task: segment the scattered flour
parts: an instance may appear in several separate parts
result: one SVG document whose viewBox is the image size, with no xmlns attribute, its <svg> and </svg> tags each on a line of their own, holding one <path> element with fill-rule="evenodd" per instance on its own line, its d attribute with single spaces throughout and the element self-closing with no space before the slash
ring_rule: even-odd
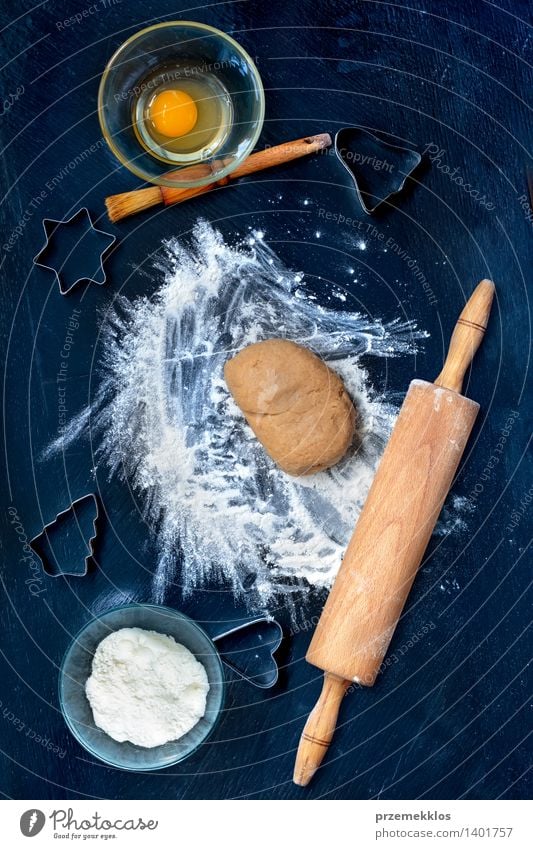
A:
<svg viewBox="0 0 533 849">
<path fill-rule="evenodd" d="M 127 483 L 158 542 L 159 557 L 154 576 L 154 600 L 162 602 L 171 582 L 179 582 L 185 595 L 204 585 L 228 590 L 254 610 L 282 602 L 294 607 L 304 586 L 329 587 L 334 577 L 398 411 L 389 398 L 372 390 L 361 358 L 407 355 L 416 352 L 418 340 L 426 335 L 409 322 L 393 321 L 388 323 L 343 309 L 337 311 L 321 307 L 306 292 L 301 276 L 287 270 L 258 233 L 245 244 L 230 246 L 205 222 L 197 223 L 189 246 L 173 240 L 165 244 L 156 269 L 164 282 L 151 298 L 118 299 L 106 318 L 99 390 L 93 403 L 47 451 L 61 451 L 78 438 L 89 434 L 100 461 Z M 303 479 L 293 479 L 276 468 L 258 443 L 228 393 L 221 373 L 226 359 L 251 342 L 281 336 L 308 346 L 341 375 L 358 409 L 360 441 L 346 459 L 332 469 Z"/>
<path fill-rule="evenodd" d="M 86 684 L 86 691 L 96 725 L 117 741 L 129 741 L 139 746 L 151 748 L 180 738 L 193 728 L 204 715 L 209 685 L 204 667 L 185 646 L 179 644 L 170 636 L 137 628 L 122 628 L 103 639 L 96 649 L 92 666 L 92 673 Z"/>
<path fill-rule="evenodd" d="M 435 537 L 446 537 L 450 534 L 468 530 L 468 524 L 467 518 L 475 511 L 475 505 L 472 505 L 466 497 L 458 495 L 451 494 L 447 500 L 440 515 L 434 531 Z"/>
</svg>

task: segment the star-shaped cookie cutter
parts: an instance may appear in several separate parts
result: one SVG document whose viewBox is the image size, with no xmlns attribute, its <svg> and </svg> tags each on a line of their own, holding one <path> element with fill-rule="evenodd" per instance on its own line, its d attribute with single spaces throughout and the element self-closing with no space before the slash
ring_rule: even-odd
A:
<svg viewBox="0 0 533 849">
<path fill-rule="evenodd" d="M 35 265 L 52 271 L 55 275 L 62 295 L 67 295 L 75 286 L 84 281 L 93 282 L 98 285 L 103 285 L 107 279 L 103 265 L 105 257 L 116 240 L 116 236 L 99 229 L 94 224 L 88 209 L 83 206 L 68 219 L 58 220 L 45 218 L 42 222 L 46 240 L 44 245 L 32 261 Z M 58 241 L 62 230 L 79 227 L 86 225 L 80 236 L 59 264 L 54 264 L 49 257 L 56 250 Z M 68 274 L 67 262 L 83 265 L 84 259 L 87 263 L 86 273 L 80 273 L 76 271 L 73 282 L 67 283 L 66 278 Z M 85 251 L 85 256 L 76 257 L 74 253 L 80 254 Z M 90 260 L 85 260 L 86 256 L 90 256 Z"/>
</svg>

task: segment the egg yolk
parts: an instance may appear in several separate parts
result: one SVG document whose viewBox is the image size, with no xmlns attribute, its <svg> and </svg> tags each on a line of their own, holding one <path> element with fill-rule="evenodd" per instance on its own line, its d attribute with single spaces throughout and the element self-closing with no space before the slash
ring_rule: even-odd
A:
<svg viewBox="0 0 533 849">
<path fill-rule="evenodd" d="M 162 92 L 155 97 L 149 109 L 149 116 L 155 129 L 158 133 L 167 137 L 177 138 L 186 135 L 195 127 L 198 117 L 197 107 L 193 99 L 184 91 L 176 89 Z"/>
</svg>

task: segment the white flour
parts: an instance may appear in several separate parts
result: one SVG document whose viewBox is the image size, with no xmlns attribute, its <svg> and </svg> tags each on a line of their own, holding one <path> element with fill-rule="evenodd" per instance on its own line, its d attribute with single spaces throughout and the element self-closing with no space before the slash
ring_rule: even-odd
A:
<svg viewBox="0 0 533 849">
<path fill-rule="evenodd" d="M 398 356 L 413 353 L 422 334 L 409 322 L 394 321 L 388 324 L 351 311 L 323 309 L 303 287 L 302 276 L 287 271 L 258 234 L 245 245 L 230 246 L 205 222 L 198 223 L 189 247 L 175 240 L 166 244 L 157 269 L 165 280 L 152 298 L 119 299 L 106 323 L 101 364 L 103 376 L 92 408 L 84 410 L 49 451 L 61 450 L 89 430 L 99 458 L 105 462 L 111 475 L 118 474 L 139 499 L 138 508 L 157 537 L 159 560 L 154 572 L 154 600 L 162 602 L 172 580 L 178 582 L 186 596 L 201 585 L 230 591 L 254 610 L 280 602 L 297 602 L 306 586 L 329 587 L 335 575 L 345 546 L 360 511 L 397 412 L 389 397 L 372 390 L 361 358 Z M 227 357 L 253 341 L 282 336 L 308 346 L 341 375 L 360 413 L 360 444 L 334 469 L 303 479 L 291 478 L 273 466 L 228 394 L 221 371 Z"/>
<path fill-rule="evenodd" d="M 188 649 L 169 636 L 137 628 L 123 628 L 109 635 L 97 647 L 92 666 L 92 673 L 86 684 L 86 691 L 96 725 L 117 741 L 129 741 L 139 746 L 151 748 L 182 737 L 204 716 L 209 686 L 205 669 Z"/>
</svg>

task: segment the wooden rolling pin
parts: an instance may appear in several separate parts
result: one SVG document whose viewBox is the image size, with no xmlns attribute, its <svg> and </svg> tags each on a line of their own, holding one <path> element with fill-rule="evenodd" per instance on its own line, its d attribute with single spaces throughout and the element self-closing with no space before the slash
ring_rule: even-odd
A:
<svg viewBox="0 0 533 849">
<path fill-rule="evenodd" d="M 159 204 L 170 205 L 183 202 L 240 178 L 324 150 L 332 144 L 331 136 L 327 132 L 298 139 L 271 147 L 251 154 L 229 175 L 202 186 L 189 188 L 179 187 L 179 181 L 202 179 L 217 170 L 221 171 L 231 160 L 214 163 L 202 163 L 190 166 L 176 173 L 177 187 L 155 186 L 110 196 L 105 199 L 108 216 L 113 223 Z"/>
<path fill-rule="evenodd" d="M 326 753 L 335 729 L 339 708 L 346 690 L 353 682 L 372 687 L 376 678 L 477 416 L 480 405 L 460 394 L 465 373 L 484 335 L 494 294 L 494 284 L 484 279 L 477 287 L 463 310 L 454 330 L 445 364 L 434 384 L 419 380 L 412 381 L 332 589 L 321 616 L 306 656 L 307 661 L 325 671 L 323 689 L 302 733 L 295 764 L 294 781 L 300 785 L 308 784 Z"/>
</svg>

